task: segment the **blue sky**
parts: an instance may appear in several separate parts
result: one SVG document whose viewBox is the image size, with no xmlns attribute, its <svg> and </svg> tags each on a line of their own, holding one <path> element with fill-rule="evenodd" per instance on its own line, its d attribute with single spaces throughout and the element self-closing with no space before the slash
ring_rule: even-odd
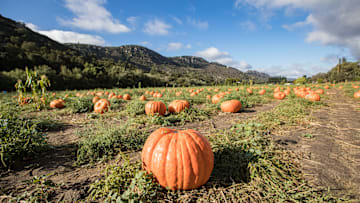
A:
<svg viewBox="0 0 360 203">
<path fill-rule="evenodd" d="M 337 63 L 337 58 L 344 56 L 351 60 L 358 60 L 360 56 L 360 7 L 358 0 L 344 0 L 340 6 L 337 0 L 226 0 L 222 1 L 208 0 L 185 0 L 181 1 L 165 0 L 142 1 L 137 0 L 0 0 L 0 14 L 15 20 L 24 22 L 32 29 L 60 42 L 75 42 L 96 44 L 106 46 L 119 46 L 127 44 L 143 45 L 166 56 L 193 55 L 200 56 L 210 61 L 214 61 L 243 70 L 258 70 L 274 75 L 280 75 L 289 77 L 308 76 L 320 72 L 326 72 Z"/>
</svg>

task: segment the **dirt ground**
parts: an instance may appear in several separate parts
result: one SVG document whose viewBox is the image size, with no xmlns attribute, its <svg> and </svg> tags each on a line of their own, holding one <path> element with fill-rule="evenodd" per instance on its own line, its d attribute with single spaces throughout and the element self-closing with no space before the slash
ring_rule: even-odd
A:
<svg viewBox="0 0 360 203">
<path fill-rule="evenodd" d="M 312 113 L 313 120 L 307 129 L 297 129 L 282 135 L 274 136 L 275 141 L 282 146 L 286 148 L 294 151 L 301 156 L 300 162 L 306 179 L 315 186 L 321 186 L 329 190 L 334 194 L 340 197 L 345 196 L 355 201 L 360 201 L 360 106 L 360 102 L 354 100 L 346 96 L 340 91 L 336 89 L 328 90 L 329 98 L 326 102 L 327 106 L 313 112 Z"/>
<path fill-rule="evenodd" d="M 360 103 L 347 97 L 337 90 L 330 90 L 327 106 L 312 112 L 313 122 L 305 129 L 296 129 L 281 135 L 274 135 L 274 140 L 282 147 L 292 150 L 301 155 L 301 163 L 306 179 L 316 186 L 329 187 L 331 192 L 341 196 L 345 195 L 353 199 L 360 200 L 360 179 L 359 175 L 360 165 Z M 45 176 L 59 186 L 51 194 L 53 200 L 71 202 L 85 197 L 89 184 L 100 178 L 103 170 L 110 164 L 114 164 L 115 159 L 107 163 L 101 163 L 91 166 L 75 166 L 78 137 L 74 131 L 82 127 L 76 119 L 85 119 L 81 114 L 67 119 L 67 124 L 60 129 L 48 133 L 48 141 L 53 148 L 39 157 L 29 161 L 25 168 L 15 171 L 8 171 L 0 174 L 0 193 L 15 196 L 34 189 L 32 184 L 25 182 L 35 177 Z M 243 112 L 234 114 L 220 113 L 208 120 L 200 122 L 189 123 L 183 126 L 177 126 L 176 129 L 186 129 L 191 128 L 199 131 L 204 134 L 208 134 L 214 130 L 228 128 L 238 121 L 253 118 L 257 113 L 270 110 L 277 106 L 279 102 L 267 104 L 247 109 Z M 139 158 L 141 152 L 135 152 L 130 157 Z M 0 200 L 6 200 L 7 196 L 3 195 Z M 312 138 L 305 137 L 306 134 Z"/>
</svg>

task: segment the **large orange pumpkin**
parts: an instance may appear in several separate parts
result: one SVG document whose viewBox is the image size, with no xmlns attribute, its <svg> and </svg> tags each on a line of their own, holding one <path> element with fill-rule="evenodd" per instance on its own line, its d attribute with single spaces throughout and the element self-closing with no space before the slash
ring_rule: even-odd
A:
<svg viewBox="0 0 360 203">
<path fill-rule="evenodd" d="M 153 132 L 146 141 L 141 154 L 142 164 L 143 168 L 149 173 L 152 173 L 161 186 L 175 190 L 188 190 L 197 188 L 206 183 L 211 175 L 214 165 L 214 156 L 210 145 L 207 139 L 197 131 L 191 129 L 185 130 L 176 130 L 165 128 L 160 128 Z"/>
<path fill-rule="evenodd" d="M 185 108 L 189 108 L 190 105 L 188 101 L 184 100 L 176 100 L 172 101 L 168 106 L 168 109 L 170 113 L 179 113 L 185 109 Z"/>
<path fill-rule="evenodd" d="M 275 92 L 274 94 L 274 98 L 279 100 L 283 100 L 286 96 L 286 94 L 282 92 Z"/>
<path fill-rule="evenodd" d="M 160 101 L 148 101 L 150 102 L 146 103 L 145 108 L 145 113 L 148 115 L 152 115 L 152 116 L 156 113 L 158 113 L 160 115 L 164 115 L 166 112 L 166 105 Z"/>
<path fill-rule="evenodd" d="M 63 108 L 65 104 L 65 103 L 63 99 L 57 99 L 50 102 L 50 108 Z"/>
<path fill-rule="evenodd" d="M 101 99 L 97 101 L 94 106 L 94 112 L 97 113 L 103 114 L 104 112 L 108 111 L 109 105 L 110 107 L 110 102 L 106 99 Z"/>
<path fill-rule="evenodd" d="M 220 107 L 223 112 L 228 112 L 235 113 L 241 110 L 241 106 L 242 106 L 240 101 L 238 100 L 228 100 L 230 101 L 226 101 L 222 103 Z"/>
</svg>

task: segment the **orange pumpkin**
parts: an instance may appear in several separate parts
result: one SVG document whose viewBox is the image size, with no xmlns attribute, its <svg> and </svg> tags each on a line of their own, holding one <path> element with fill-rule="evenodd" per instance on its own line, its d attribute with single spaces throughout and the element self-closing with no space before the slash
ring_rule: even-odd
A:
<svg viewBox="0 0 360 203">
<path fill-rule="evenodd" d="M 221 108 L 222 112 L 226 112 L 235 113 L 241 110 L 241 106 L 242 106 L 240 101 L 238 100 L 228 100 L 230 101 L 226 101 L 221 104 Z"/>
<path fill-rule="evenodd" d="M 212 103 L 214 104 L 218 103 L 221 99 L 222 98 L 224 97 L 220 95 L 214 95 L 212 98 Z"/>
<path fill-rule="evenodd" d="M 148 99 L 144 96 L 146 95 L 142 95 L 142 97 L 141 95 L 139 99 L 142 101 L 146 101 Z"/>
<path fill-rule="evenodd" d="M 317 89 L 315 92 L 318 94 L 324 94 L 324 90 L 322 89 Z"/>
<path fill-rule="evenodd" d="M 108 111 L 108 109 L 110 106 L 110 102 L 106 99 L 101 99 L 97 101 L 94 106 L 94 112 L 97 113 L 103 114 L 104 112 Z"/>
<path fill-rule="evenodd" d="M 251 88 L 247 88 L 246 91 L 250 94 L 254 93 L 253 92 Z"/>
<path fill-rule="evenodd" d="M 310 101 L 320 101 L 320 96 L 316 93 L 308 93 L 310 94 L 306 95 L 305 99 L 309 100 Z"/>
<path fill-rule="evenodd" d="M 329 86 L 327 85 L 324 86 L 325 89 L 329 89 Z"/>
<path fill-rule="evenodd" d="M 65 104 L 64 100 L 60 99 L 57 99 L 50 102 L 50 108 L 63 108 Z"/>
<path fill-rule="evenodd" d="M 185 100 L 176 100 L 172 101 L 168 106 L 168 109 L 170 113 L 179 113 L 185 109 L 185 108 L 189 108 L 190 106 L 189 102 Z"/>
<path fill-rule="evenodd" d="M 192 129 L 184 130 L 176 130 L 165 128 L 160 128 L 153 132 L 146 141 L 141 154 L 142 166 L 148 173 L 152 173 L 161 186 L 175 190 L 188 190 L 197 188 L 206 183 L 211 175 L 214 165 L 214 156 L 210 144 L 206 138 L 198 132 Z"/>
<path fill-rule="evenodd" d="M 286 94 L 282 92 L 275 92 L 274 94 L 274 98 L 279 100 L 283 100 L 286 96 Z"/>
<path fill-rule="evenodd" d="M 93 96 L 92 103 L 94 104 L 99 100 L 101 99 L 97 96 L 95 96 L 94 98 Z"/>
<path fill-rule="evenodd" d="M 266 92 L 266 90 L 264 89 L 261 90 L 257 93 L 260 95 L 264 95 Z"/>
<path fill-rule="evenodd" d="M 160 115 L 164 115 L 166 112 L 166 105 L 160 101 L 149 101 L 145 106 L 145 113 L 148 115 L 152 115 L 152 116 L 156 113 L 158 113 Z"/>
<path fill-rule="evenodd" d="M 131 96 L 128 94 L 124 94 L 123 97 L 124 100 L 131 100 Z"/>
<path fill-rule="evenodd" d="M 360 98 L 360 91 L 356 91 L 358 92 L 355 92 L 353 96 L 355 96 L 353 97 L 357 99 Z"/>
<path fill-rule="evenodd" d="M 123 99 L 123 97 L 124 96 L 120 95 L 115 96 L 118 98 L 116 99 Z"/>
</svg>

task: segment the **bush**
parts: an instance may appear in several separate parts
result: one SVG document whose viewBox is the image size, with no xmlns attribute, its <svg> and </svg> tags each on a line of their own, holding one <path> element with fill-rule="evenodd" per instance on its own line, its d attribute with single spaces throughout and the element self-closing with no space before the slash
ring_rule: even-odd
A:
<svg viewBox="0 0 360 203">
<path fill-rule="evenodd" d="M 39 131 L 37 124 L 30 120 L 26 119 L 19 118 L 15 113 L 4 112 L 0 114 L 0 135 L 1 161 L 0 168 L 10 168 L 14 164 L 20 163 L 24 160 L 21 159 L 31 156 L 44 150 L 48 146 L 46 141 L 45 134 Z"/>
<path fill-rule="evenodd" d="M 93 110 L 94 106 L 91 99 L 89 98 L 74 98 L 70 99 L 67 99 L 66 101 L 66 105 L 71 109 L 72 113 L 79 113 L 90 112 Z"/>
</svg>

